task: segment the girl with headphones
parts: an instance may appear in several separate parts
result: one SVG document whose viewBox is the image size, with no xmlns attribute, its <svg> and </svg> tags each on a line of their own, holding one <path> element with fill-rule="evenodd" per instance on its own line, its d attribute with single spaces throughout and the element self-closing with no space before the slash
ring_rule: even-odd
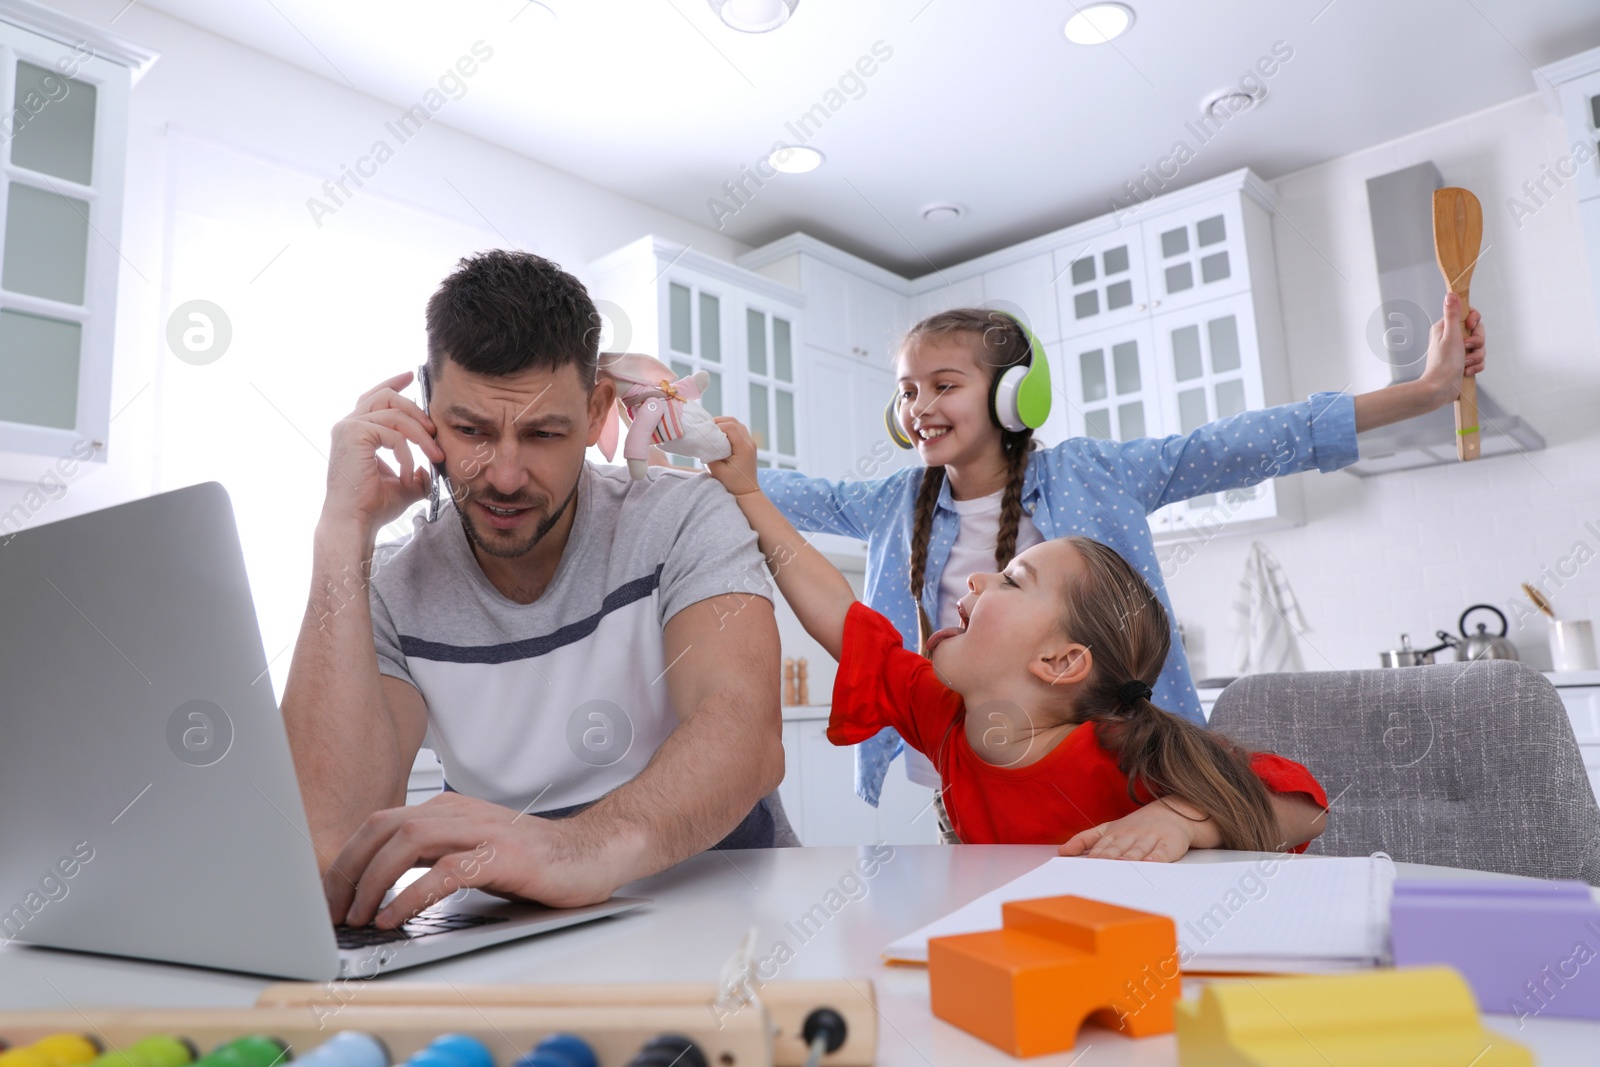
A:
<svg viewBox="0 0 1600 1067">
<path fill-rule="evenodd" d="M 906 335 L 896 357 L 898 386 L 885 415 L 890 437 L 900 448 L 914 448 L 925 465 L 866 480 L 831 480 L 780 469 L 760 469 L 759 485 L 782 513 L 802 531 L 840 534 L 867 542 L 864 600 L 889 619 L 911 649 L 920 650 L 931 630 L 952 625 L 970 573 L 1005 567 L 1016 554 L 1041 541 L 1078 534 L 1106 544 L 1131 563 L 1156 594 L 1173 628 L 1169 651 L 1154 687 L 1153 702 L 1196 724 L 1204 720 L 1145 516 L 1166 504 L 1308 470 L 1334 471 L 1358 459 L 1356 432 L 1434 410 L 1455 398 L 1462 378 L 1482 369 L 1484 336 L 1476 310 L 1461 324 L 1459 299 L 1448 293 L 1441 321 L 1434 326 L 1422 377 L 1364 394 L 1318 392 L 1305 401 L 1220 418 L 1183 436 L 1116 441 L 1076 436 L 1044 448 L 1033 437 L 1050 411 L 1052 393 L 1046 356 L 1019 313 L 971 307 L 943 312 L 918 322 Z M 886 729 L 856 747 L 856 792 L 875 806 L 890 762 L 904 747 L 894 730 Z M 938 789 L 938 776 L 926 759 L 908 750 L 907 773 L 914 780 Z"/>
</svg>

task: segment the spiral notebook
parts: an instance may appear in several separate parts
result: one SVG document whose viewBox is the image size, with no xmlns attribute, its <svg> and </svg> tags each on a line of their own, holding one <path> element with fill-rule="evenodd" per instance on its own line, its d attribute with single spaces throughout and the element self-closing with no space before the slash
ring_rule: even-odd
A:
<svg viewBox="0 0 1600 1067">
<path fill-rule="evenodd" d="M 1166 915 L 1175 921 L 1182 970 L 1188 973 L 1329 973 L 1376 966 L 1388 959 L 1389 913 L 1395 877 L 1394 864 L 1386 854 L 1345 858 L 1285 855 L 1270 858 L 1168 864 L 1079 858 L 1056 858 L 940 919 L 892 942 L 882 953 L 889 962 L 926 963 L 928 938 L 1000 928 L 1002 902 L 1070 894 Z"/>
</svg>

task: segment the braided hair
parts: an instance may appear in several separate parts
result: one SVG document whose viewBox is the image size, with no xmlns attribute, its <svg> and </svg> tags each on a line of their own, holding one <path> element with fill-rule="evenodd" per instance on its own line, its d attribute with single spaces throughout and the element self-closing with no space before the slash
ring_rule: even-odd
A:
<svg viewBox="0 0 1600 1067">
<path fill-rule="evenodd" d="M 1004 312 L 980 308 L 960 308 L 937 313 L 916 324 L 903 339 L 902 349 L 926 337 L 962 335 L 971 339 L 975 359 L 990 372 L 989 388 L 1003 371 L 1031 358 L 1031 340 L 1016 320 Z M 1016 432 L 1001 427 L 1001 447 L 1007 463 L 1007 480 L 1003 491 L 995 549 L 996 569 L 1002 569 L 1013 559 L 1022 513 L 1021 498 L 1029 454 L 1034 445 L 1032 428 Z M 933 627 L 921 604 L 934 511 L 946 476 L 943 466 L 929 466 L 921 474 L 913 516 L 910 561 L 910 592 L 918 614 L 919 648 L 924 651 Z"/>
</svg>

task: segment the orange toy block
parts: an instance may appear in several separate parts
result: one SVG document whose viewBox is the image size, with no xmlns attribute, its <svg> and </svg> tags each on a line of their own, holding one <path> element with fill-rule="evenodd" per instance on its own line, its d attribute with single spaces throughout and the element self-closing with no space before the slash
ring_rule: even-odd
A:
<svg viewBox="0 0 1600 1067">
<path fill-rule="evenodd" d="M 1174 1032 L 1173 1006 L 1181 991 L 1175 924 L 1169 917 L 1070 895 L 1004 903 L 1001 930 L 931 938 L 927 946 L 932 1014 L 1016 1056 L 1029 1056 L 1071 1049 L 1085 1020 L 1136 1037 Z"/>
</svg>

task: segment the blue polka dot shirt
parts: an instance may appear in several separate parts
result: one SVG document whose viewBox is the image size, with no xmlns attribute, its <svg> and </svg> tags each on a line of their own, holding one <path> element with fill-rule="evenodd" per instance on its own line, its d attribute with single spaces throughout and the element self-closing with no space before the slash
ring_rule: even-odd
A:
<svg viewBox="0 0 1600 1067">
<path fill-rule="evenodd" d="M 1172 647 L 1151 699 L 1159 706 L 1199 724 L 1205 721 L 1163 578 L 1146 515 L 1166 505 L 1215 492 L 1255 485 L 1267 478 L 1310 470 L 1334 471 L 1358 459 L 1353 396 L 1344 392 L 1312 394 L 1306 401 L 1237 414 L 1202 426 L 1188 434 L 1123 442 L 1077 437 L 1032 452 L 1025 474 L 1022 507 L 1044 538 L 1084 535 L 1113 547 L 1138 570 L 1158 595 L 1172 622 Z M 853 537 L 867 542 L 864 601 L 891 621 L 913 649 L 918 628 L 909 586 L 912 523 L 922 468 L 906 468 L 880 479 L 838 480 L 811 477 L 797 471 L 763 469 L 759 473 L 761 488 L 798 529 Z M 941 489 L 931 531 L 922 601 L 929 618 L 936 618 L 940 580 L 959 526 L 947 480 Z M 856 793 L 876 807 L 889 764 L 904 748 L 898 733 L 888 727 L 856 748 Z"/>
</svg>

